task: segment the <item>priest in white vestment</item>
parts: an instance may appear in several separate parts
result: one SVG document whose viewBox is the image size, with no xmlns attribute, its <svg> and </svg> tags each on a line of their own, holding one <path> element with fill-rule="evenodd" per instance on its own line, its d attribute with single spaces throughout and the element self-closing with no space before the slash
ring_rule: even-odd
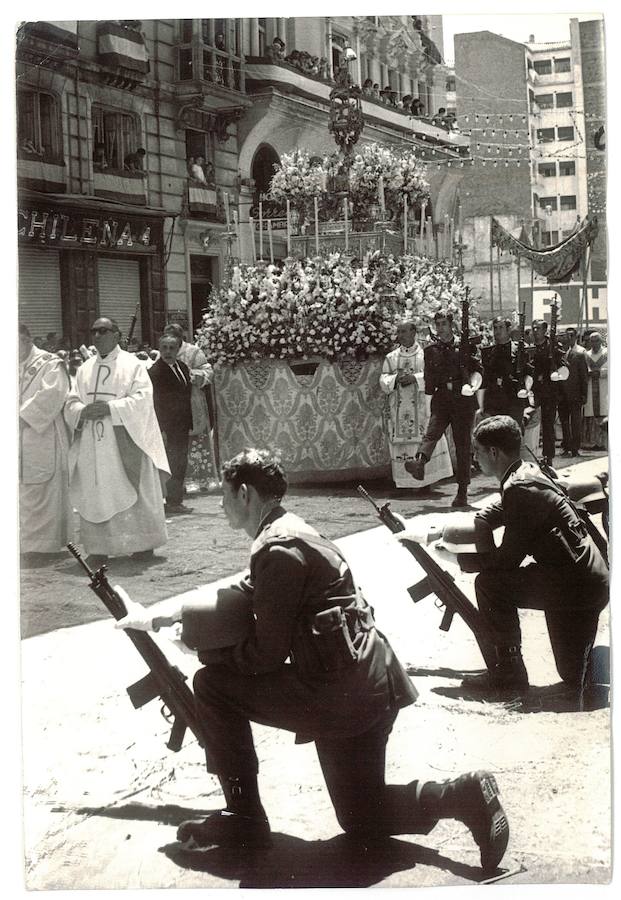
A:
<svg viewBox="0 0 621 900">
<path fill-rule="evenodd" d="M 608 446 L 608 434 L 604 422 L 608 415 L 608 356 L 607 347 L 603 345 L 601 335 L 595 331 L 590 334 L 590 347 L 586 353 L 586 358 L 589 378 L 588 385 L 587 401 L 583 409 L 583 435 L 585 448 L 599 450 L 606 450 Z"/>
<path fill-rule="evenodd" d="M 161 478 L 170 476 L 170 472 L 161 434 L 153 407 L 152 385 L 145 367 L 135 356 L 119 348 L 120 333 L 116 321 L 100 317 L 91 330 L 97 355 L 87 360 L 77 371 L 75 386 L 68 397 L 65 409 L 65 419 L 74 436 L 69 455 L 71 498 L 80 518 L 80 541 L 88 555 L 99 557 L 132 555 L 141 559 L 153 556 L 153 549 L 167 542 Z"/>
<path fill-rule="evenodd" d="M 70 387 L 69 377 L 64 362 L 54 354 L 34 346 L 26 325 L 19 325 L 19 493 L 20 549 L 23 554 L 60 553 L 72 538 L 73 517 L 69 495 L 68 462 L 69 439 L 62 412 Z"/>
<path fill-rule="evenodd" d="M 416 325 L 411 320 L 405 319 L 398 323 L 397 339 L 400 345 L 385 357 L 380 382 L 381 389 L 388 397 L 388 408 L 385 421 L 390 450 L 393 480 L 396 487 L 412 488 L 412 477 L 404 468 L 404 462 L 415 457 L 426 429 L 430 413 L 424 390 L 424 355 L 422 346 L 416 341 Z M 424 480 L 416 484 L 424 487 L 453 475 L 453 469 L 446 439 L 443 435 L 435 447 L 432 457 L 425 467 Z"/>
</svg>

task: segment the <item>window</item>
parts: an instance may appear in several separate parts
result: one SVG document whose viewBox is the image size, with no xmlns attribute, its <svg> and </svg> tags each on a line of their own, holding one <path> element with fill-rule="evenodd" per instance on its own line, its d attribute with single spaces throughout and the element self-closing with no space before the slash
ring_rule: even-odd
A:
<svg viewBox="0 0 621 900">
<path fill-rule="evenodd" d="M 575 161 L 561 161 L 559 164 L 559 176 L 571 176 L 575 175 Z"/>
<path fill-rule="evenodd" d="M 571 126 L 567 126 L 565 127 L 558 127 L 557 131 L 558 133 L 558 141 L 574 141 L 574 128 Z"/>
<path fill-rule="evenodd" d="M 539 200 L 539 204 L 541 209 L 546 209 L 546 211 L 549 206 L 551 211 L 557 211 L 557 198 L 554 196 L 550 197 L 541 197 Z"/>
<path fill-rule="evenodd" d="M 558 242 L 558 231 L 541 231 L 541 237 L 543 246 L 555 246 Z"/>
<path fill-rule="evenodd" d="M 219 19 L 200 19 L 198 26 L 194 20 L 183 20 L 181 24 L 181 40 L 186 46 L 178 47 L 178 80 L 199 79 L 236 90 L 243 90 L 241 62 L 242 39 L 241 20 L 219 18 Z M 259 42 L 265 43 L 265 25 L 259 24 Z M 199 35 L 194 35 L 197 28 Z M 258 21 L 265 23 L 265 19 Z"/>
<path fill-rule="evenodd" d="M 332 66 L 334 74 L 341 65 L 343 53 L 348 44 L 348 38 L 344 35 L 333 32 L 332 35 Z"/>
<path fill-rule="evenodd" d="M 557 108 L 561 108 L 572 107 L 573 103 L 573 97 L 572 92 L 564 92 L 556 94 L 556 104 Z"/>
<path fill-rule="evenodd" d="M 599 299 L 599 288 L 597 287 L 593 287 L 591 291 L 592 297 L 592 299 Z"/>
<path fill-rule="evenodd" d="M 538 173 L 544 177 L 556 177 L 556 163 L 540 163 L 538 166 Z"/>
<path fill-rule="evenodd" d="M 549 109 L 553 108 L 553 104 L 554 94 L 536 94 L 535 97 L 535 101 L 540 109 Z"/>
<path fill-rule="evenodd" d="M 552 59 L 546 60 L 534 60 L 533 67 L 538 75 L 547 75 L 552 73 Z"/>
<path fill-rule="evenodd" d="M 570 72 L 571 68 L 570 58 L 557 58 L 554 62 L 554 68 L 556 73 Z"/>
<path fill-rule="evenodd" d="M 215 187 L 215 177 L 213 135 L 190 129 L 185 130 L 186 157 L 188 168 L 188 175 L 196 182 L 200 182 L 207 187 Z"/>
<path fill-rule="evenodd" d="M 133 115 L 93 106 L 92 111 L 93 133 L 93 155 L 94 171 L 101 172 L 108 169 L 123 170 L 125 166 L 125 160 L 128 155 L 135 153 L 139 146 L 137 122 Z"/>
<path fill-rule="evenodd" d="M 572 195 L 566 195 L 560 197 L 560 210 L 576 210 L 576 197 Z"/>
<path fill-rule="evenodd" d="M 597 307 L 593 306 L 591 310 L 591 320 L 594 322 L 599 322 L 600 320 L 600 312 L 599 307 Z"/>
<path fill-rule="evenodd" d="M 267 20 L 264 16 L 264 18 L 257 18 L 258 26 L 258 55 L 261 57 L 265 56 L 266 50 L 266 36 Z"/>
<path fill-rule="evenodd" d="M 22 159 L 38 160 L 50 162 L 61 162 L 61 149 L 60 130 L 58 118 L 58 108 L 56 100 L 51 94 L 28 90 L 20 90 L 18 94 L 17 115 L 18 156 Z"/>
<path fill-rule="evenodd" d="M 554 141 L 555 135 L 554 128 L 541 128 L 537 130 L 537 139 L 539 143 L 548 142 Z"/>
<path fill-rule="evenodd" d="M 456 88 L 456 80 L 454 76 L 449 76 L 446 80 L 446 92 L 455 92 Z"/>
</svg>

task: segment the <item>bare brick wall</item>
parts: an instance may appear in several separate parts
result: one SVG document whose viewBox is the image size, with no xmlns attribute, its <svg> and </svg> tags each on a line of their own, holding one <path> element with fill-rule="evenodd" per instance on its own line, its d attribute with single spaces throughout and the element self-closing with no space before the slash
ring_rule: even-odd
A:
<svg viewBox="0 0 621 900">
<path fill-rule="evenodd" d="M 472 132 L 471 151 L 474 163 L 466 169 L 460 188 L 463 216 L 507 215 L 530 216 L 531 196 L 528 160 L 528 119 L 525 51 L 523 46 L 490 32 L 455 35 L 455 58 L 457 111 L 463 128 Z M 508 145 L 521 145 L 509 154 Z M 511 160 L 520 158 L 521 163 L 519 167 Z M 509 166 L 505 166 L 503 158 L 510 158 Z"/>
<path fill-rule="evenodd" d="M 591 272 L 593 280 L 604 282 L 607 278 L 606 226 L 606 153 L 596 147 L 595 136 L 600 126 L 605 124 L 606 107 L 605 58 L 604 27 L 602 21 L 587 21 L 579 23 L 581 65 L 582 69 L 585 122 L 585 147 L 587 158 L 587 184 L 589 213 L 598 217 L 599 234 L 593 248 L 591 260 Z"/>
</svg>

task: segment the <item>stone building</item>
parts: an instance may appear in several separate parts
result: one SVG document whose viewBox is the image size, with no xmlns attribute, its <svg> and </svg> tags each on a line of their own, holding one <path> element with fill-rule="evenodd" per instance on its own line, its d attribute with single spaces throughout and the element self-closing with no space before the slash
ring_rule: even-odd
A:
<svg viewBox="0 0 621 900">
<path fill-rule="evenodd" d="M 445 104 L 446 69 L 442 64 L 441 16 L 338 17 L 35 22 L 20 26 L 17 42 L 19 308 L 34 337 L 55 334 L 73 346 L 88 342 L 88 326 L 98 314 L 115 316 L 124 333 L 137 310 L 136 340 L 154 343 L 167 320 L 177 320 L 193 332 L 213 288 L 223 282 L 228 254 L 249 262 L 257 236 L 249 218 L 282 154 L 300 146 L 319 156 L 335 148 L 328 131 L 331 88 L 347 49 L 355 56 L 349 74 L 366 88 L 362 103 L 366 123 L 361 141 L 417 147 L 422 159 L 450 161 L 464 157 L 469 140 L 433 122 L 429 114 Z M 429 214 L 439 230 L 454 208 L 456 187 L 464 170 L 437 166 L 432 169 Z M 274 256 L 285 257 L 283 234 L 274 233 Z M 410 98 L 422 101 L 415 117 L 411 112 Z"/>
</svg>

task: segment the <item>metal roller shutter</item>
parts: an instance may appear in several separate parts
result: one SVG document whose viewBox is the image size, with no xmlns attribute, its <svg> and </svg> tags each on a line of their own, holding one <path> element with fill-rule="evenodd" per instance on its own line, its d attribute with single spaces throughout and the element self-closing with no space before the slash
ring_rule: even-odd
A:
<svg viewBox="0 0 621 900">
<path fill-rule="evenodd" d="M 20 248 L 18 258 L 19 271 L 18 294 L 19 319 L 28 327 L 33 338 L 40 337 L 44 340 L 49 332 L 55 332 L 60 339 L 63 334 L 61 289 L 59 252 L 37 250 L 29 248 Z"/>
<path fill-rule="evenodd" d="M 98 266 L 99 316 L 115 318 L 123 335 L 127 336 L 136 305 L 140 303 L 140 263 L 135 260 L 113 259 L 105 259 L 99 258 Z M 134 332 L 134 340 L 141 342 L 141 321 L 139 308 L 138 318 Z"/>
</svg>

